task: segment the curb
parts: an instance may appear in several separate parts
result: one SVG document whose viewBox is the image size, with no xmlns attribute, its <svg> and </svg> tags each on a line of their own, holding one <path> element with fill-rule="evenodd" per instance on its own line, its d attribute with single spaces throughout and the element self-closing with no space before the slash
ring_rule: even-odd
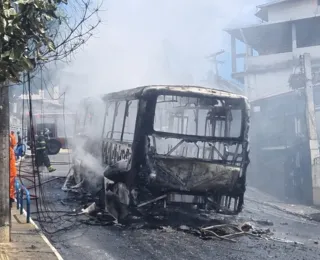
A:
<svg viewBox="0 0 320 260">
<path fill-rule="evenodd" d="M 50 248 L 56 256 L 58 260 L 64 260 L 60 253 L 57 250 L 51 243 L 47 237 L 46 237 L 42 231 L 32 219 L 30 216 L 30 222 L 35 228 L 37 230 L 41 237 L 44 241 Z M 23 208 L 23 213 L 26 217 L 27 214 L 25 210 Z M 16 199 L 15 202 L 17 203 Z"/>
<path fill-rule="evenodd" d="M 268 206 L 270 207 L 278 210 L 291 215 L 294 216 L 299 217 L 303 219 L 311 221 L 318 222 L 311 217 L 307 215 L 294 212 L 291 211 L 274 204 L 269 202 L 264 202 L 258 201 L 254 199 L 249 198 L 245 198 L 249 201 L 251 201 L 262 204 L 263 205 Z"/>
</svg>

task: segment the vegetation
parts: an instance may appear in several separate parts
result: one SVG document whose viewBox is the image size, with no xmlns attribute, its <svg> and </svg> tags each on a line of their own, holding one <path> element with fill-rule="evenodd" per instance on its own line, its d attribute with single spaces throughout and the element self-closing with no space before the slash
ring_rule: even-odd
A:
<svg viewBox="0 0 320 260">
<path fill-rule="evenodd" d="M 73 0 L 69 3 L 65 0 L 25 0 L 9 1 L 1 1 L 0 18 L 0 82 L 17 82 L 21 81 L 21 72 L 31 71 L 49 62 L 65 59 L 88 40 L 92 35 L 95 28 L 99 25 L 100 21 L 98 14 L 100 6 L 91 7 L 95 4 L 89 0 Z"/>
</svg>

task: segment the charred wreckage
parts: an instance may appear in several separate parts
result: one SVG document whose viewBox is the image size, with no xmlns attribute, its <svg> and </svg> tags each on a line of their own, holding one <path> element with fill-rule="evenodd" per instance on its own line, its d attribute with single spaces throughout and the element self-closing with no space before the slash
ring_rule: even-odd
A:
<svg viewBox="0 0 320 260">
<path fill-rule="evenodd" d="M 249 103 L 245 97 L 228 92 L 195 86 L 161 86 L 140 87 L 108 94 L 103 97 L 102 106 L 98 107 L 95 101 L 92 106 L 81 106 L 85 111 L 79 114 L 78 127 L 73 150 L 73 172 L 66 180 L 63 189 L 68 190 L 78 188 L 88 189 L 98 197 L 95 205 L 112 215 L 117 220 L 125 219 L 129 213 L 140 208 L 152 207 L 148 209 L 186 206 L 201 209 L 213 210 L 226 214 L 237 214 L 242 210 L 246 185 L 246 172 L 249 161 L 248 133 L 249 129 Z M 90 157 L 96 161 L 87 162 Z"/>
</svg>

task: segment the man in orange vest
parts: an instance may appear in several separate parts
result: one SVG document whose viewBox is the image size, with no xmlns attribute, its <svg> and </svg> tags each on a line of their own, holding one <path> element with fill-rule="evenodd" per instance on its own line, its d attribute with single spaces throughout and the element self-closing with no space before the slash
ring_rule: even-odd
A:
<svg viewBox="0 0 320 260">
<path fill-rule="evenodd" d="M 9 155 L 10 163 L 9 168 L 10 166 L 10 201 L 11 203 L 14 202 L 15 198 L 15 178 L 17 174 L 16 165 L 15 166 L 16 162 L 15 156 L 14 149 L 17 143 L 15 135 L 13 131 L 11 131 L 10 136 L 10 150 Z"/>
</svg>

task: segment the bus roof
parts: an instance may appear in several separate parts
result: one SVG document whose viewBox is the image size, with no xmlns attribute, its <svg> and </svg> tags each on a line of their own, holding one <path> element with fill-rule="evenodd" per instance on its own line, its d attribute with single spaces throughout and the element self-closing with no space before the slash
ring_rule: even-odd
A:
<svg viewBox="0 0 320 260">
<path fill-rule="evenodd" d="M 181 94 L 185 94 L 189 96 L 207 96 L 227 98 L 242 99 L 248 99 L 242 95 L 234 94 L 235 93 L 220 90 L 198 86 L 180 85 L 151 85 L 149 86 L 143 86 L 126 90 L 110 93 L 103 96 L 103 101 L 125 100 L 129 100 L 138 99 L 144 96 L 155 94 L 173 94 L 177 95 Z"/>
</svg>

